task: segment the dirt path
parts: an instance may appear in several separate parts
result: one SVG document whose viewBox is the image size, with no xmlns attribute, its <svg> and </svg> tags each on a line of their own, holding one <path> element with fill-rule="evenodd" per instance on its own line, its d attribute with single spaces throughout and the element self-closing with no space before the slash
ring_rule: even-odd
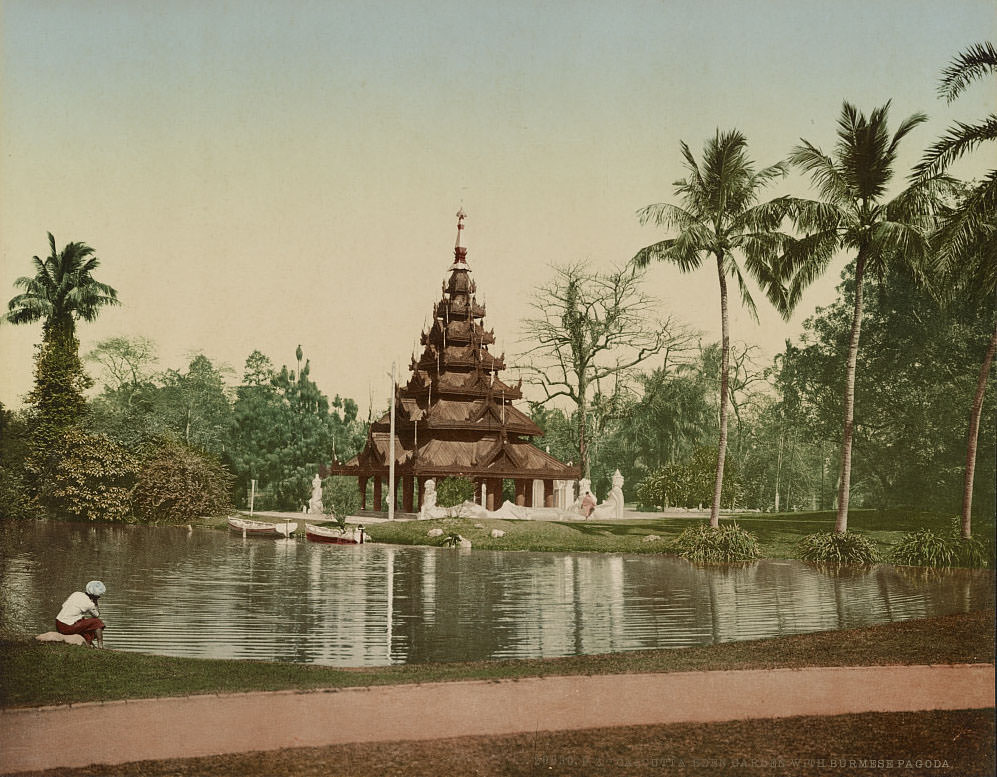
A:
<svg viewBox="0 0 997 777">
<path fill-rule="evenodd" d="M 995 704 L 993 664 L 821 668 L 544 678 L 407 685 L 319 692 L 286 692 L 196 696 L 0 711 L 0 773 L 256 751 L 374 741 L 427 740 L 449 737 L 641 725 L 872 712 L 992 708 Z"/>
</svg>

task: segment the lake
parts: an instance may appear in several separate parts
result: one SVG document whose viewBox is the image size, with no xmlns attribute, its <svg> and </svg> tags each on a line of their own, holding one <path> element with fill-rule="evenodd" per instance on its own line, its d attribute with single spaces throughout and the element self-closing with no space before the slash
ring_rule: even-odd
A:
<svg viewBox="0 0 997 777">
<path fill-rule="evenodd" d="M 31 522 L 2 562 L 3 594 L 0 629 L 33 634 L 51 630 L 63 599 L 92 579 L 102 579 L 109 590 L 101 602 L 107 648 L 178 656 L 272 660 L 342 666 L 368 666 L 418 662 L 547 657 L 688 646 L 862 626 L 994 607 L 994 574 L 988 570 L 927 571 L 885 565 L 832 572 L 789 560 L 766 560 L 742 566 L 701 568 L 672 556 L 469 551 L 372 544 L 354 547 L 254 538 L 217 530 L 43 522 Z"/>
</svg>

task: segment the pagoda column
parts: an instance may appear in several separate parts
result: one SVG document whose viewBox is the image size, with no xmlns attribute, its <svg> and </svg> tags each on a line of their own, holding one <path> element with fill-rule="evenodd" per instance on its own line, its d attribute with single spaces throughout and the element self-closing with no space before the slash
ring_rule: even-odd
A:
<svg viewBox="0 0 997 777">
<path fill-rule="evenodd" d="M 500 479 L 491 478 L 486 481 L 487 495 L 487 502 L 486 509 L 493 511 L 497 509 L 501 505 L 500 498 L 501 500 L 502 480 Z"/>
<path fill-rule="evenodd" d="M 368 480 L 368 477 L 364 476 L 360 476 L 358 479 L 358 487 L 360 495 L 361 505 L 361 510 L 367 510 L 367 493 L 366 488 Z"/>
<path fill-rule="evenodd" d="M 403 495 L 403 511 L 409 513 L 413 512 L 413 477 L 407 474 L 402 475 Z"/>
<path fill-rule="evenodd" d="M 374 482 L 373 494 L 374 502 L 374 511 L 382 511 L 384 508 L 382 504 L 382 478 L 378 475 L 374 475 Z"/>
<path fill-rule="evenodd" d="M 420 476 L 416 478 L 417 486 L 417 504 L 415 507 L 416 512 L 420 511 L 424 500 L 425 488 L 425 484 L 428 478 L 424 476 Z"/>
<path fill-rule="evenodd" d="M 543 479 L 544 507 L 554 507 L 554 483 L 553 479 Z"/>
<path fill-rule="evenodd" d="M 526 506 L 526 483 L 528 482 L 520 479 L 514 479 L 515 489 L 515 502 L 517 506 Z"/>
</svg>

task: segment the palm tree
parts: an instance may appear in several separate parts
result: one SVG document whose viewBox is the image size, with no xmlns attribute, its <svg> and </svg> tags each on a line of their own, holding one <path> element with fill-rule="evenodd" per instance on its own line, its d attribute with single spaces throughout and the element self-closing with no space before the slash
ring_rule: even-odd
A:
<svg viewBox="0 0 997 777">
<path fill-rule="evenodd" d="M 3 318 L 13 324 L 25 324 L 44 320 L 45 337 L 75 337 L 75 318 L 93 322 L 103 306 L 119 304 L 116 291 L 105 284 L 97 282 L 91 274 L 100 264 L 92 248 L 83 243 L 68 243 L 61 252 L 57 251 L 54 236 L 48 233 L 51 254 L 44 261 L 34 256 L 35 275 L 16 278 L 14 285 L 25 291 L 8 301 L 8 311 Z"/>
<path fill-rule="evenodd" d="M 93 279 L 92 272 L 100 265 L 91 248 L 83 243 L 68 243 L 61 252 L 57 251 L 54 237 L 48 233 L 51 255 L 44 260 L 33 257 L 35 275 L 16 278 L 14 283 L 22 292 L 9 301 L 7 311 L 0 319 L 16 325 L 43 321 L 43 338 L 36 358 L 35 385 L 30 398 L 35 407 L 37 419 L 33 433 L 33 446 L 39 457 L 52 453 L 52 445 L 62 432 L 77 420 L 85 405 L 83 391 L 89 384 L 79 357 L 79 343 L 75 334 L 75 320 L 94 321 L 103 307 L 118 304 L 116 290 Z"/>
<path fill-rule="evenodd" d="M 797 304 L 804 289 L 825 270 L 833 254 L 839 250 L 854 251 L 854 294 L 852 322 L 847 359 L 842 450 L 835 533 L 847 532 L 853 438 L 855 373 L 862 318 L 863 283 L 868 272 L 878 275 L 890 264 L 901 260 L 919 268 L 929 254 L 928 224 L 938 192 L 947 179 L 932 177 L 906 189 L 890 201 L 885 199 L 887 187 L 891 180 L 900 141 L 927 118 L 919 112 L 905 119 L 891 137 L 887 129 L 889 101 L 867 117 L 846 101 L 838 121 L 838 139 L 831 157 L 805 139 L 790 152 L 790 162 L 809 174 L 819 193 L 820 201 L 800 201 L 793 213 L 795 223 L 807 236 L 788 246 L 781 269 L 789 283 L 787 305 L 791 309 Z"/>
<path fill-rule="evenodd" d="M 675 263 L 683 273 L 696 270 L 711 256 L 716 262 L 720 293 L 722 338 L 721 351 L 718 454 L 710 526 L 718 527 L 727 439 L 729 378 L 729 338 L 727 278 L 731 276 L 737 279 L 744 305 L 757 318 L 756 307 L 746 283 L 745 274 L 755 280 L 780 312 L 786 311 L 785 291 L 771 264 L 790 238 L 778 230 L 792 201 L 788 196 L 758 204 L 759 193 L 769 182 L 787 173 L 785 165 L 780 163 L 757 170 L 747 154 L 747 140 L 737 129 L 723 133 L 719 131 L 704 145 L 703 162 L 700 167 L 685 142 L 679 143 L 689 176 L 673 185 L 682 206 L 665 203 L 650 205 L 638 212 L 642 225 L 651 222 L 675 231 L 676 236 L 642 248 L 633 259 L 641 268 L 653 260 Z M 736 257 L 740 253 L 744 263 L 739 266 Z"/>
<path fill-rule="evenodd" d="M 956 298 L 972 304 L 981 296 L 984 304 L 993 305 L 993 296 L 997 290 L 997 170 L 990 170 L 981 182 L 969 188 L 953 207 L 944 209 L 934 236 L 935 273 L 944 280 L 940 287 L 946 302 Z M 984 142 L 997 140 L 997 114 L 991 113 L 986 119 L 976 124 L 955 123 L 946 134 L 928 149 L 914 172 L 916 181 L 943 173 L 952 162 Z M 979 427 L 987 381 L 997 345 L 997 321 L 980 370 L 969 422 L 960 533 L 967 539 L 971 536 L 971 512 Z M 940 95 L 950 103 L 975 79 L 997 72 L 997 51 L 991 43 L 985 41 L 960 53 L 943 71 L 939 89 Z"/>
</svg>

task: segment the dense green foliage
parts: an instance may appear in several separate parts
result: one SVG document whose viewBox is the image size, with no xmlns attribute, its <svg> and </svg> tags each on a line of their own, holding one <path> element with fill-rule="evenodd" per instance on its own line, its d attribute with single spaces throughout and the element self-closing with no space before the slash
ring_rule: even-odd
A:
<svg viewBox="0 0 997 777">
<path fill-rule="evenodd" d="M 673 507 L 698 508 L 709 504 L 713 495 L 717 450 L 709 446 L 701 446 L 693 451 L 690 456 L 676 463 L 662 466 L 650 473 L 640 484 L 636 493 L 638 503 L 646 509 Z M 725 463 L 725 474 L 721 499 L 721 508 L 731 510 L 737 506 L 742 489 L 738 460 L 732 457 Z"/>
<path fill-rule="evenodd" d="M 913 566 L 948 567 L 988 567 L 993 565 L 993 551 L 989 543 L 976 536 L 966 538 L 961 536 L 960 522 L 955 521 L 949 531 L 941 531 L 927 528 L 907 533 L 890 549 L 889 560 L 895 564 Z"/>
<path fill-rule="evenodd" d="M 857 505 L 912 508 L 956 512 L 960 502 L 964 463 L 968 409 L 975 391 L 978 369 L 989 340 L 990 306 L 940 309 L 928 293 L 918 286 L 909 272 L 895 270 L 870 282 L 865 302 L 862 349 L 858 353 L 855 386 L 856 415 L 853 460 L 853 498 Z M 802 438 L 796 444 L 832 453 L 838 432 L 854 283 L 847 279 L 839 289 L 840 299 L 805 322 L 805 335 L 800 345 L 787 345 L 779 378 L 786 418 Z M 997 444 L 993 423 L 982 425 L 974 505 L 980 515 L 994 512 L 994 486 Z M 997 398 L 992 381 L 985 400 L 990 407 Z"/>
<path fill-rule="evenodd" d="M 455 507 L 466 501 L 473 501 L 475 494 L 475 484 L 467 477 L 448 477 L 440 480 L 436 485 L 437 505 L 444 508 Z"/>
<path fill-rule="evenodd" d="M 355 478 L 338 476 L 331 476 L 322 481 L 323 510 L 328 514 L 332 514 L 342 528 L 345 524 L 346 518 L 357 513 L 361 506 L 361 498 Z"/>
<path fill-rule="evenodd" d="M 846 532 L 824 531 L 808 535 L 801 540 L 798 545 L 800 559 L 817 564 L 836 564 L 869 565 L 879 560 L 879 552 L 874 542 L 856 531 Z"/>
<path fill-rule="evenodd" d="M 127 520 L 130 516 L 130 494 L 136 470 L 136 458 L 132 453 L 104 435 L 87 433 L 78 429 L 71 429 L 58 442 L 59 457 L 37 492 L 37 500 L 53 514 L 81 520 Z"/>
<path fill-rule="evenodd" d="M 232 477 L 215 457 L 174 440 L 165 439 L 150 447 L 139 467 L 131 495 L 133 515 L 140 521 L 185 524 L 202 516 L 219 515 L 228 512 L 230 505 L 230 492 Z"/>
<path fill-rule="evenodd" d="M 364 426 L 357 419 L 357 405 L 353 400 L 336 396 L 331 403 L 310 378 L 310 363 L 296 371 L 283 367 L 279 372 L 275 371 L 270 360 L 255 350 L 247 360 L 242 384 L 238 387 L 232 411 L 232 435 L 227 460 L 237 479 L 240 498 L 247 493 L 252 479 L 257 479 L 257 508 L 263 509 L 297 510 L 308 501 L 312 479 L 321 466 L 333 460 L 346 461 L 362 447 L 365 436 Z"/>
<path fill-rule="evenodd" d="M 761 556 L 759 544 L 754 534 L 743 529 L 736 523 L 722 523 L 715 528 L 707 524 L 700 524 L 686 529 L 671 543 L 670 548 L 679 555 L 695 563 L 730 563 L 754 560 Z"/>
</svg>

